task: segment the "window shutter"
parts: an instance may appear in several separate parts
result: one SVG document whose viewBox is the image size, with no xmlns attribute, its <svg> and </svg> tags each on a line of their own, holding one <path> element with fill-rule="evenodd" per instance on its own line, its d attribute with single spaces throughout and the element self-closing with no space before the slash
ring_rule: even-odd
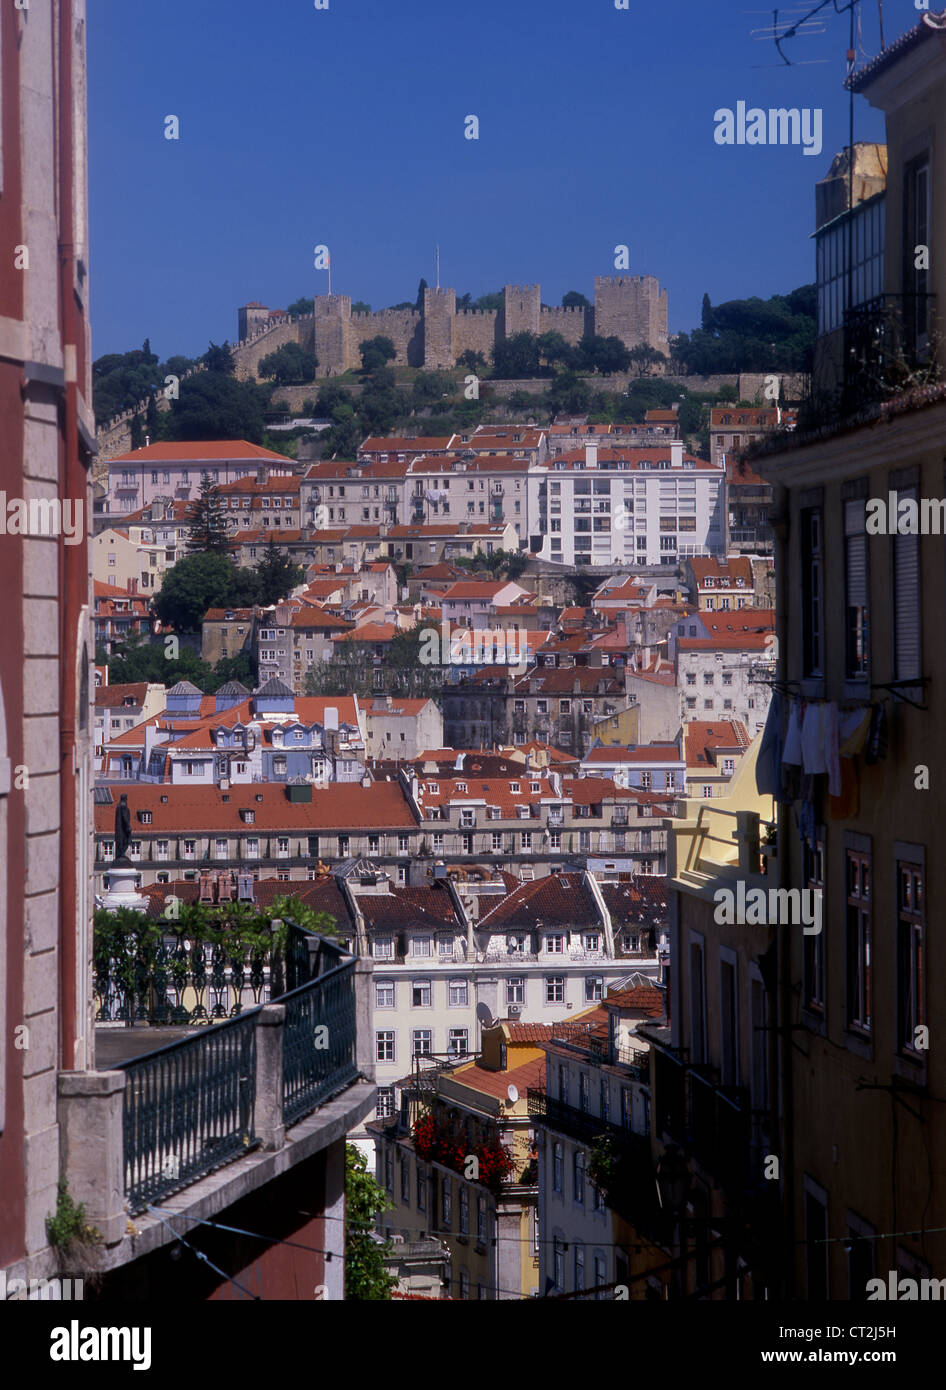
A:
<svg viewBox="0 0 946 1390">
<path fill-rule="evenodd" d="M 921 626 L 919 557 L 920 544 L 918 535 L 898 534 L 893 539 L 894 597 L 894 655 L 895 679 L 900 680 L 921 676 Z M 902 489 L 897 497 L 916 500 L 917 488 Z"/>
</svg>

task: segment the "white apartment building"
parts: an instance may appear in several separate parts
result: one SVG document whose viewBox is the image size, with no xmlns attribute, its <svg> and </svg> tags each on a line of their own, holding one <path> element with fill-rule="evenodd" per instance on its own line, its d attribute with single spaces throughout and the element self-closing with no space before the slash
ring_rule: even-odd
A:
<svg viewBox="0 0 946 1390">
<path fill-rule="evenodd" d="M 650 952 L 645 923 L 629 915 L 627 920 L 613 918 L 596 883 L 586 871 L 575 871 L 522 884 L 510 893 L 503 882 L 472 886 L 443 884 L 439 889 L 365 890 L 349 882 L 374 964 L 373 1033 L 380 1114 L 392 1113 L 395 1084 L 411 1072 L 415 1057 L 462 1058 L 479 1052 L 481 1025 L 490 1017 L 546 1024 L 569 1018 L 599 1002 L 609 988 L 627 979 L 632 971 L 657 977 L 657 953 Z"/>
<path fill-rule="evenodd" d="M 628 565 L 676 567 L 690 556 L 722 554 L 725 546 L 725 470 L 686 453 L 680 441 L 669 441 L 654 447 L 604 451 L 590 444 L 584 450 L 550 459 L 544 464 L 530 469 L 528 514 L 541 541 L 540 558 L 569 565 Z"/>
<path fill-rule="evenodd" d="M 769 634 L 753 632 L 711 638 L 680 638 L 676 644 L 677 686 L 679 692 L 681 722 L 719 718 L 743 721 L 751 739 L 764 727 L 773 687 L 766 682 L 773 678 L 775 670 L 771 646 L 765 642 Z"/>
</svg>

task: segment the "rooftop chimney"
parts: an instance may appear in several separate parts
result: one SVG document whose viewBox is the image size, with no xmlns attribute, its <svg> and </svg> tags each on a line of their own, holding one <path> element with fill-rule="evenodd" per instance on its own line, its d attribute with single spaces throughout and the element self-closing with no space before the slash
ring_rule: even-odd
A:
<svg viewBox="0 0 946 1390">
<path fill-rule="evenodd" d="M 597 458 L 598 450 L 596 444 L 587 444 L 585 447 L 585 464 L 586 468 L 597 468 Z"/>
</svg>

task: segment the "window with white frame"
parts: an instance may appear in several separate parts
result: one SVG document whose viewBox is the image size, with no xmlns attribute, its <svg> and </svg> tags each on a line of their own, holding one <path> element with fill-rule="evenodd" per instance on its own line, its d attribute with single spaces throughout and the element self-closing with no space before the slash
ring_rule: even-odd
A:
<svg viewBox="0 0 946 1390">
<path fill-rule="evenodd" d="M 377 980 L 375 984 L 376 1008 L 394 1008 L 396 1004 L 396 989 L 394 980 Z"/>
<path fill-rule="evenodd" d="M 396 1034 L 394 1030 L 378 1030 L 376 1034 L 376 1057 L 378 1062 L 396 1061 L 395 1046 Z"/>
<path fill-rule="evenodd" d="M 450 980 L 448 986 L 448 1002 L 451 1007 L 467 1006 L 469 997 L 468 980 Z"/>
<path fill-rule="evenodd" d="M 431 984 L 430 980 L 416 980 L 412 982 L 412 988 L 411 997 L 412 1007 L 431 1007 Z"/>
<path fill-rule="evenodd" d="M 547 976 L 545 979 L 545 989 L 546 1003 L 551 1004 L 564 1002 L 565 981 L 563 976 Z"/>
</svg>

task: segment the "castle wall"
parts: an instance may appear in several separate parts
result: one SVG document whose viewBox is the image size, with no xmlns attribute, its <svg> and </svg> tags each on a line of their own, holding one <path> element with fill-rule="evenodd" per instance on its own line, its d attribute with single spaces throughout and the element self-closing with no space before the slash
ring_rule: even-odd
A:
<svg viewBox="0 0 946 1390">
<path fill-rule="evenodd" d="M 494 310 L 463 310 L 456 314 L 454 329 L 454 341 L 457 357 L 470 350 L 482 353 L 491 362 L 496 343 L 500 340 L 502 316 Z"/>
<path fill-rule="evenodd" d="M 394 344 L 397 351 L 395 362 L 401 365 L 421 367 L 424 361 L 423 330 L 423 317 L 420 311 L 387 309 L 369 314 L 356 313 L 351 316 L 351 335 L 356 358 L 353 366 L 360 366 L 359 343 L 376 336 L 387 336 Z"/>
<path fill-rule="evenodd" d="M 557 332 L 572 346 L 576 346 L 582 337 L 593 332 L 594 316 L 593 309 L 557 307 L 541 308 L 538 333 Z"/>
<path fill-rule="evenodd" d="M 287 343 L 298 343 L 302 341 L 302 325 L 305 321 L 291 320 L 281 322 L 234 347 L 232 351 L 235 369 L 235 376 L 240 380 L 258 379 L 258 366 L 261 359 Z M 309 322 L 310 345 L 311 347 L 311 320 Z"/>
</svg>

